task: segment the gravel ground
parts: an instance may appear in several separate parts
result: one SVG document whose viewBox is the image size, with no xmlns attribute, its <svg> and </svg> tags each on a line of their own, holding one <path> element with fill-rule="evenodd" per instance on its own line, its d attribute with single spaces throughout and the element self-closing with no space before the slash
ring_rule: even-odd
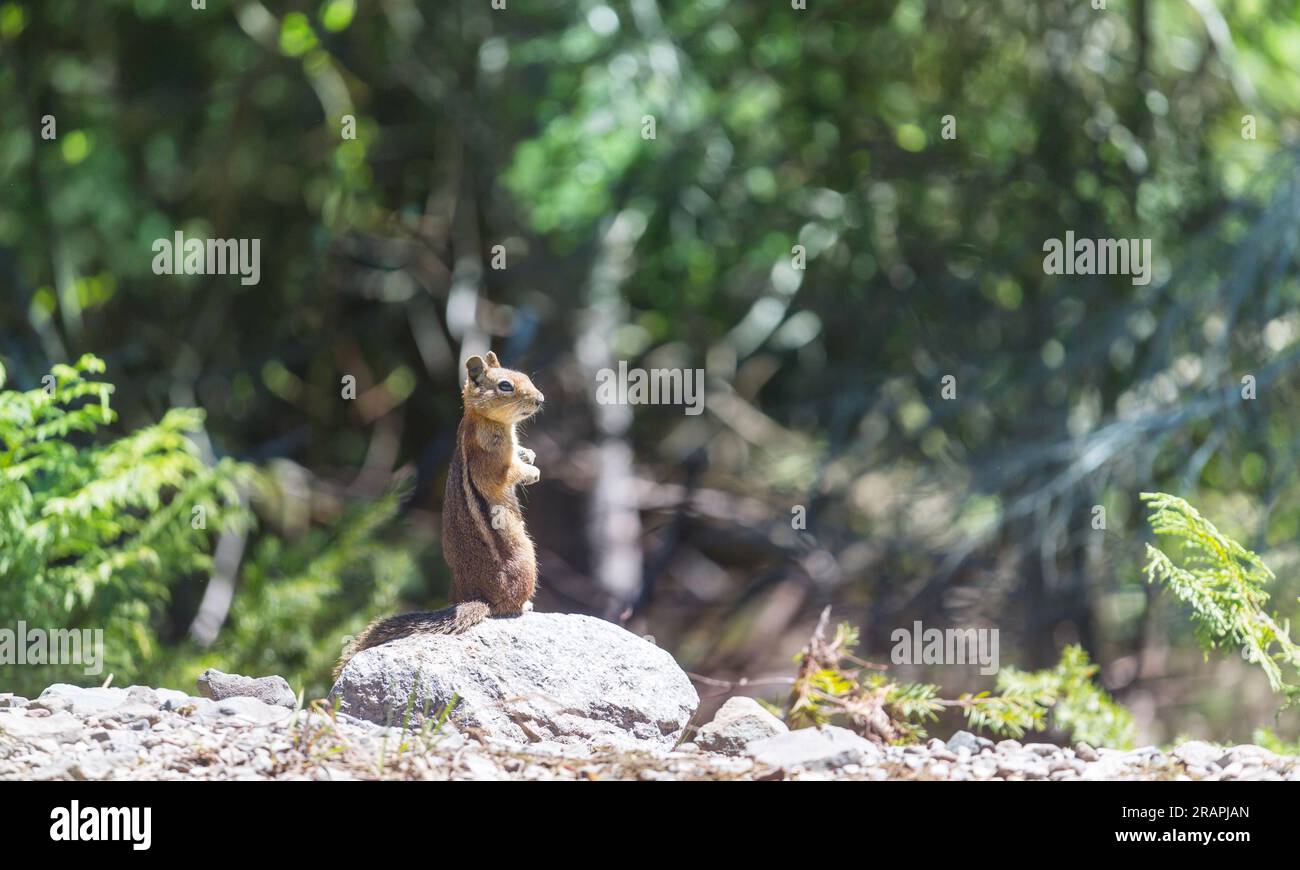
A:
<svg viewBox="0 0 1300 870">
<path fill-rule="evenodd" d="M 1166 752 L 1150 747 L 1129 751 L 988 740 L 965 732 L 923 745 L 876 748 L 851 744 L 858 760 L 845 763 L 845 746 L 858 738 L 843 731 L 823 757 L 808 753 L 807 739 L 802 740 L 803 763 L 773 763 L 774 752 L 807 733 L 778 734 L 770 751 L 729 755 L 701 751 L 690 743 L 671 751 L 536 744 L 523 748 L 486 742 L 447 726 L 405 731 L 315 709 L 295 710 L 243 696 L 216 701 L 166 689 L 81 689 L 55 686 L 33 701 L 0 693 L 0 779 L 96 780 L 101 779 L 630 779 L 653 780 L 738 779 L 989 780 L 1300 780 L 1300 761 L 1251 745 L 1225 747 L 1191 741 Z"/>
</svg>

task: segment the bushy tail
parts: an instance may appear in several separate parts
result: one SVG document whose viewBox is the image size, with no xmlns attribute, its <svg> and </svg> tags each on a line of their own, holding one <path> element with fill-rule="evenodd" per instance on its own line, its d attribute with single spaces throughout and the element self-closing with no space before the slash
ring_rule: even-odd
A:
<svg viewBox="0 0 1300 870">
<path fill-rule="evenodd" d="M 335 667 L 333 676 L 336 681 L 349 660 L 361 651 L 397 638 L 418 634 L 460 634 L 492 615 L 489 604 L 481 600 L 469 600 L 437 611 L 409 613 L 375 620 L 352 641 L 344 651 Z"/>
</svg>

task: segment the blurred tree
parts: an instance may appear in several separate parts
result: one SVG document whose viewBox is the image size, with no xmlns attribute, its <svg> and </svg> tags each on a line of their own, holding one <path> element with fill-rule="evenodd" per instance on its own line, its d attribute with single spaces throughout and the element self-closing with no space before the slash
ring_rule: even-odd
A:
<svg viewBox="0 0 1300 870">
<path fill-rule="evenodd" d="M 360 557 L 332 616 L 432 602 L 446 589 L 431 517 L 456 420 L 460 357 L 492 344 L 505 361 L 536 373 L 553 409 L 531 433 L 545 475 L 528 509 L 541 550 L 544 606 L 626 614 L 697 669 L 750 672 L 785 661 L 826 601 L 860 626 L 869 652 L 906 620 L 999 626 L 1024 667 L 1048 666 L 1069 641 L 1082 642 L 1122 699 L 1155 690 L 1154 669 L 1199 666 L 1140 580 L 1140 489 L 1185 493 L 1281 567 L 1296 557 L 1297 166 L 1300 2 L 1089 3 L 938 0 L 809 4 L 526 2 L 495 12 L 487 3 L 210 1 L 204 12 L 161 0 L 0 0 L 0 355 L 17 385 L 30 386 L 48 364 L 94 349 L 120 374 L 117 406 L 128 429 L 156 419 L 173 404 L 205 407 L 215 455 L 277 463 L 279 488 L 256 542 L 235 599 L 300 571 L 273 560 L 385 494 L 406 464 L 417 472 L 405 515 L 380 528 L 412 556 L 400 579 Z M 654 405 L 611 417 L 591 399 L 593 369 L 623 358 L 634 366 L 708 368 L 707 414 Z M 262 239 L 262 283 L 244 288 L 234 276 L 154 276 L 150 244 L 180 229 L 188 236 Z M 1151 238 L 1155 277 L 1044 275 L 1043 242 L 1071 231 L 1079 238 Z M 284 649 L 325 644 L 323 624 L 301 624 Z M 171 618 L 184 631 L 203 596 L 198 582 Z M 1153 654 L 1172 636 L 1189 655 L 1162 667 Z M 340 398 L 342 377 L 356 378 L 357 400 Z M 806 508 L 807 530 L 790 527 L 794 507 Z M 57 139 L 40 137 L 46 115 L 57 120 Z"/>
</svg>

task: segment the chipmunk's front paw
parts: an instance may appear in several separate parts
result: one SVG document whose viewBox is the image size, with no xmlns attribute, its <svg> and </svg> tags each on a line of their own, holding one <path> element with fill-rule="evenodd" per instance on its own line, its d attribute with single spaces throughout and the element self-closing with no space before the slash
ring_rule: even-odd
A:
<svg viewBox="0 0 1300 870">
<path fill-rule="evenodd" d="M 540 470 L 534 466 L 529 465 L 523 468 L 521 474 L 521 482 L 525 485 L 531 485 L 537 483 L 540 479 Z"/>
<path fill-rule="evenodd" d="M 523 462 L 529 465 L 533 465 L 535 462 L 536 455 L 534 450 L 520 447 L 517 450 L 517 457 Z"/>
</svg>

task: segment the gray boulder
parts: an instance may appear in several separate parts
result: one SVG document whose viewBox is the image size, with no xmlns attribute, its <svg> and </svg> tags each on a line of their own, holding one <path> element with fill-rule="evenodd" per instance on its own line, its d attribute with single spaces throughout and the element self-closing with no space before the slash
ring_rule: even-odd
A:
<svg viewBox="0 0 1300 870">
<path fill-rule="evenodd" d="M 789 727 L 752 698 L 738 696 L 731 698 L 720 708 L 712 721 L 700 728 L 694 742 L 700 750 L 732 755 L 742 755 L 751 742 L 787 732 Z"/>
<path fill-rule="evenodd" d="M 411 725 L 436 717 L 454 699 L 458 699 L 450 718 L 462 731 L 509 742 L 594 746 L 601 743 L 667 749 L 675 745 L 700 701 L 689 679 L 667 652 L 612 623 L 590 616 L 529 612 L 519 617 L 490 619 L 459 635 L 419 635 L 402 638 L 358 653 L 349 661 L 329 695 L 341 712 L 376 723 L 401 725 L 408 713 Z"/>
<path fill-rule="evenodd" d="M 788 771 L 793 769 L 814 770 L 832 770 L 852 764 L 864 766 L 877 762 L 881 757 L 881 752 L 873 743 L 845 728 L 827 725 L 796 730 L 759 740 L 749 744 L 747 751 L 757 764 Z"/>
<path fill-rule="evenodd" d="M 284 707 L 292 709 L 296 707 L 296 697 L 285 678 L 277 676 L 254 678 L 236 674 L 229 674 L 210 667 L 196 679 L 201 696 L 217 701 L 243 697 L 255 698 L 267 704 Z"/>
</svg>

